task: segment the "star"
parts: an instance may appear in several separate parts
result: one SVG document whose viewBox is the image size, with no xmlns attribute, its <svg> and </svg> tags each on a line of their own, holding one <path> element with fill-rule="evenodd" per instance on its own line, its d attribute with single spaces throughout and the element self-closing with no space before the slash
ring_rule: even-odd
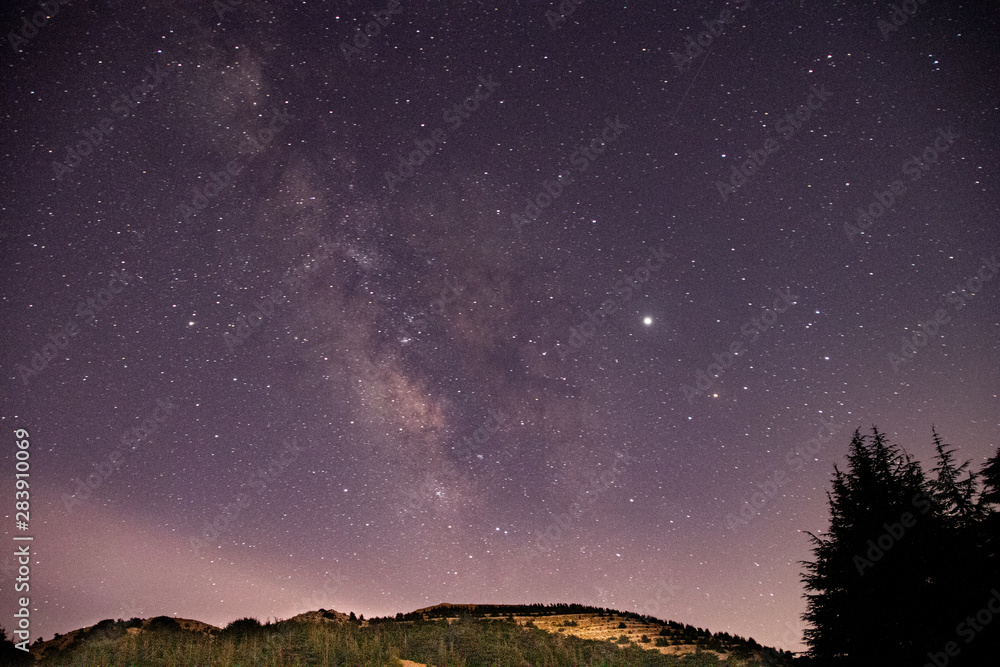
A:
<svg viewBox="0 0 1000 667">
<path fill-rule="evenodd" d="M 791 7 L 783 40 L 767 40 L 772 26 L 738 7 L 667 11 L 656 3 L 526 6 L 525 11 L 378 0 L 368 10 L 279 2 L 265 21 L 234 0 L 199 16 L 164 2 L 115 20 L 117 40 L 95 40 L 69 10 L 42 21 L 28 12 L 8 35 L 24 56 L 4 66 L 14 141 L 4 153 L 10 184 L 0 242 L 19 263 L 0 278 L 11 325 L 1 424 L 32 434 L 15 447 L 20 467 L 46 456 L 44 475 L 68 506 L 30 527 L 66 559 L 45 576 L 52 601 L 30 637 L 73 631 L 81 618 L 103 618 L 131 599 L 102 583 L 105 546 L 129 594 L 160 614 L 180 613 L 223 627 L 236 618 L 325 608 L 371 616 L 413 611 L 415 601 L 635 603 L 717 631 L 725 628 L 778 647 L 803 650 L 801 567 L 811 552 L 802 530 L 825 528 L 826 491 L 856 427 L 875 424 L 927 455 L 931 423 L 976 467 L 995 452 L 995 305 L 1000 283 L 989 217 L 959 214 L 961 225 L 937 213 L 995 208 L 996 197 L 982 173 L 990 163 L 984 96 L 959 95 L 930 122 L 912 113 L 944 86 L 984 90 L 995 56 L 960 45 L 987 40 L 975 11 L 950 9 L 946 32 L 922 13 L 879 36 L 891 11 L 865 9 L 871 40 L 828 28 L 857 18 L 852 10 Z M 753 66 L 771 85 L 751 85 L 719 64 L 751 43 Z M 865 86 L 871 62 L 882 57 L 909 86 Z M 795 504 L 769 492 L 778 471 L 802 496 Z M 572 44 L 587 44 L 597 57 L 553 58 Z M 741 591 L 726 604 L 701 598 L 705 591 Z M 159 585 L 146 570 L 172 582 L 209 581 L 210 586 Z M 21 565 L 0 553 L 2 577 Z M 948 57 L 921 52 L 929 37 Z M 949 84 L 945 68 L 966 74 Z"/>
</svg>

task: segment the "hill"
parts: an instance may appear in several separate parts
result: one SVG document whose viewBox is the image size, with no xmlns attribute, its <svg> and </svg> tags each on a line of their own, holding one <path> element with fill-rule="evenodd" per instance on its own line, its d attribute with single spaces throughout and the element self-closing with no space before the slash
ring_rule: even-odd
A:
<svg viewBox="0 0 1000 667">
<path fill-rule="evenodd" d="M 43 663 L 55 657 L 73 653 L 80 648 L 125 635 L 135 636 L 142 633 L 171 632 L 181 632 L 209 637 L 221 630 L 216 627 L 196 620 L 162 616 L 145 619 L 134 618 L 128 621 L 107 619 L 94 625 L 74 630 L 63 635 L 57 633 L 52 640 L 40 642 L 36 641 L 31 647 L 30 653 L 36 660 Z"/>
<path fill-rule="evenodd" d="M 333 610 L 308 611 L 286 620 L 263 624 L 253 618 L 238 619 L 222 629 L 195 620 L 158 617 L 149 619 L 107 620 L 31 646 L 31 654 L 39 665 L 128 665 L 132 664 L 157 665 L 188 664 L 325 665 L 329 664 L 466 666 L 483 665 L 614 665 L 713 666 L 791 665 L 791 655 L 763 647 L 755 641 L 628 612 L 576 605 L 492 605 L 444 603 L 405 614 L 364 620 Z"/>
<path fill-rule="evenodd" d="M 406 614 L 397 614 L 394 620 L 437 619 L 458 620 L 465 615 L 477 618 L 504 617 L 528 628 L 534 628 L 584 639 L 613 642 L 621 646 L 633 644 L 647 650 L 654 650 L 665 655 L 680 656 L 701 652 L 714 654 L 719 660 L 749 658 L 767 654 L 775 656 L 779 662 L 791 660 L 792 655 L 764 647 L 755 641 L 726 633 L 714 634 L 699 628 L 640 614 L 574 604 L 495 605 L 442 603 Z"/>
</svg>

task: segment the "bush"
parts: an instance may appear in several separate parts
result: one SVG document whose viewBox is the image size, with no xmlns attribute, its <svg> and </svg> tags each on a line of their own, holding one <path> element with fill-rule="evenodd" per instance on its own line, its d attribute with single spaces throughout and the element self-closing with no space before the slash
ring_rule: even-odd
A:
<svg viewBox="0 0 1000 667">
<path fill-rule="evenodd" d="M 670 646 L 670 639 L 663 637 L 657 637 L 654 644 L 657 647 L 665 647 Z"/>
<path fill-rule="evenodd" d="M 649 643 L 650 639 L 647 635 L 643 634 L 640 639 L 641 644 L 642 643 Z"/>
<path fill-rule="evenodd" d="M 250 617 L 245 617 L 231 622 L 224 628 L 221 634 L 223 636 L 245 637 L 263 632 L 263 627 L 258 619 Z"/>
<path fill-rule="evenodd" d="M 619 629 L 623 629 L 627 628 L 627 626 L 625 622 L 620 622 L 618 626 Z"/>
<path fill-rule="evenodd" d="M 152 630 L 180 631 L 182 630 L 176 619 L 166 616 L 159 616 L 150 619 L 147 629 Z"/>
<path fill-rule="evenodd" d="M 618 644 L 626 644 L 630 643 L 630 640 L 628 636 L 624 634 L 621 634 L 617 641 Z"/>
</svg>

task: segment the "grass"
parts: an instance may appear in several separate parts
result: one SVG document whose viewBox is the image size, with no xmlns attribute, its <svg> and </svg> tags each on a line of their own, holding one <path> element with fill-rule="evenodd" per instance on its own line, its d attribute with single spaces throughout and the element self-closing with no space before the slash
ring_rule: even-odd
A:
<svg viewBox="0 0 1000 667">
<path fill-rule="evenodd" d="M 436 667 L 520 666 L 524 665 L 614 667 L 620 666 L 707 667 L 714 665 L 753 665 L 748 661 L 721 661 L 712 653 L 692 653 L 682 657 L 666 655 L 630 644 L 619 647 L 609 641 L 597 641 L 520 626 L 507 619 L 462 618 L 454 621 L 384 621 L 362 627 L 355 623 L 307 623 L 286 621 L 260 626 L 245 621 L 211 633 L 190 632 L 164 625 L 141 631 L 111 624 L 102 632 L 87 636 L 36 664 L 98 667 L 114 667 L 162 665 L 200 667 L 226 666 L 289 667 L 320 665 L 375 665 L 399 667 L 401 658 Z"/>
</svg>

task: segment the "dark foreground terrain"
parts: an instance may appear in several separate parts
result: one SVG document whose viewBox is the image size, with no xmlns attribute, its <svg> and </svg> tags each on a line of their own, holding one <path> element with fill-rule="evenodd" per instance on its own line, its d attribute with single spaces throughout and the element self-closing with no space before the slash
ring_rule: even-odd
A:
<svg viewBox="0 0 1000 667">
<path fill-rule="evenodd" d="M 437 667 L 492 665 L 646 665 L 650 666 L 791 665 L 791 655 L 762 647 L 754 641 L 636 614 L 573 605 L 527 606 L 440 605 L 391 618 L 358 619 L 336 611 L 322 610 L 304 613 L 291 619 L 265 624 L 250 618 L 237 620 L 222 629 L 196 621 L 166 617 L 105 621 L 32 646 L 28 664 L 45 665 L 219 665 L 289 666 L 298 665 L 433 665 Z"/>
</svg>

